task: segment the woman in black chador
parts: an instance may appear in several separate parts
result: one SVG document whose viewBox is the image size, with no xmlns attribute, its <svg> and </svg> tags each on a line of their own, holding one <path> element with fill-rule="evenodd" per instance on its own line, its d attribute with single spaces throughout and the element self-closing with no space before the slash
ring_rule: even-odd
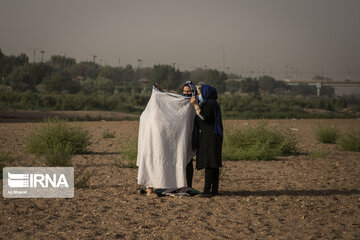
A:
<svg viewBox="0 0 360 240">
<path fill-rule="evenodd" d="M 194 96 L 190 100 L 194 107 L 197 115 L 195 119 L 196 143 L 196 168 L 199 170 L 205 168 L 205 184 L 202 196 L 207 197 L 218 194 L 219 178 L 219 167 L 222 167 L 222 152 L 223 132 L 223 128 L 220 107 L 217 101 L 217 93 L 216 89 L 208 85 L 203 84 L 198 90 L 198 101 Z"/>
</svg>

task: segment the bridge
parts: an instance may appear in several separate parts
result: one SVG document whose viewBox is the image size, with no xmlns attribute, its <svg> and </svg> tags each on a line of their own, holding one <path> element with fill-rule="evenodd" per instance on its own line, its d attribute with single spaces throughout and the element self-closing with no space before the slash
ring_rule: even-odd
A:
<svg viewBox="0 0 360 240">
<path fill-rule="evenodd" d="M 281 80 L 281 79 L 278 81 L 282 81 L 290 85 L 297 85 L 302 84 L 315 85 L 319 83 L 322 85 L 329 85 L 340 86 L 338 85 L 345 86 L 360 86 L 360 81 L 335 81 L 317 80 L 297 80 L 285 79 Z"/>
<path fill-rule="evenodd" d="M 305 84 L 309 85 L 316 86 L 317 90 L 317 95 L 320 96 L 320 91 L 322 86 L 345 86 L 350 87 L 354 86 L 356 87 L 360 87 L 360 81 L 336 81 L 320 80 L 316 79 L 310 80 L 297 80 L 285 79 L 283 80 L 278 80 L 290 85 L 296 85 Z"/>
</svg>

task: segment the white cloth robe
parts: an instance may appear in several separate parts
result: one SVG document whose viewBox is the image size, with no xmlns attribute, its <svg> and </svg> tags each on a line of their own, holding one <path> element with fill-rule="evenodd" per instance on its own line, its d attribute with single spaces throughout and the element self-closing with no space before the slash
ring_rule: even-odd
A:
<svg viewBox="0 0 360 240">
<path fill-rule="evenodd" d="M 192 150 L 192 135 L 195 113 L 193 106 L 190 103 L 190 98 L 180 95 L 171 93 L 161 92 L 155 88 L 153 88 L 151 97 L 145 109 L 140 117 L 140 122 L 138 140 L 138 152 L 137 156 L 138 176 L 138 184 L 155 188 L 179 188 L 186 186 L 186 166 L 195 154 Z"/>
</svg>

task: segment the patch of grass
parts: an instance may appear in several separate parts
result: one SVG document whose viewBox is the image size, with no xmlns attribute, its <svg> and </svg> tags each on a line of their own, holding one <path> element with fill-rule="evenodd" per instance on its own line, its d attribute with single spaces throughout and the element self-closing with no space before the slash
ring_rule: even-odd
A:
<svg viewBox="0 0 360 240">
<path fill-rule="evenodd" d="M 334 144 L 340 135 L 339 131 L 336 127 L 332 126 L 324 125 L 326 126 L 321 126 L 319 125 L 315 132 L 316 138 L 319 142 L 326 143 Z"/>
<path fill-rule="evenodd" d="M 38 155 L 44 155 L 49 166 L 69 166 L 71 157 L 72 154 L 83 153 L 90 144 L 90 138 L 89 133 L 80 126 L 70 126 L 66 120 L 62 120 L 58 118 L 51 119 L 46 119 L 41 126 L 33 130 L 28 139 L 26 144 L 26 148 L 28 152 Z"/>
<path fill-rule="evenodd" d="M 4 178 L 3 177 L 3 168 L 7 166 L 14 160 L 13 157 L 9 154 L 11 153 L 5 152 L 1 152 L 0 155 L 0 179 Z"/>
<path fill-rule="evenodd" d="M 345 134 L 344 134 L 340 137 L 336 143 L 341 150 L 348 151 L 360 151 L 360 131 L 358 130 L 356 131 L 349 132 Z"/>
<path fill-rule="evenodd" d="M 133 140 L 125 146 L 120 148 L 120 154 L 122 155 L 122 159 L 116 159 L 114 165 L 121 168 L 137 168 L 136 164 L 137 158 L 137 148 L 138 148 L 136 140 Z"/>
<path fill-rule="evenodd" d="M 263 122 L 255 126 L 242 130 L 236 130 L 232 133 L 225 136 L 223 150 L 223 160 L 270 160 L 278 156 L 294 155 L 298 153 L 297 148 L 297 140 L 293 134 L 289 132 L 279 131 L 278 129 L 267 127 Z"/>
<path fill-rule="evenodd" d="M 311 152 L 310 151 L 309 156 L 312 158 L 322 158 L 326 156 L 327 155 L 323 152 L 319 150 L 315 150 Z"/>
<path fill-rule="evenodd" d="M 73 126 L 69 125 L 67 120 L 63 120 L 58 118 L 48 119 L 44 120 L 44 123 L 38 128 L 34 129 L 30 135 L 27 142 L 26 148 L 28 152 L 38 155 L 44 154 L 50 148 L 54 148 L 58 145 L 62 145 L 64 150 L 68 144 L 71 148 L 71 154 L 83 153 L 90 144 L 90 137 L 88 131 L 84 130 L 81 126 Z"/>
<path fill-rule="evenodd" d="M 59 144 L 55 144 L 50 148 L 45 149 L 44 155 L 48 165 L 53 167 L 60 166 L 71 166 L 71 155 L 73 151 L 71 146 L 72 145 L 68 144 L 65 145 L 57 143 Z"/>
<path fill-rule="evenodd" d="M 103 139 L 112 138 L 116 137 L 115 136 L 115 132 L 109 132 L 111 131 L 107 128 L 106 128 L 103 133 L 102 136 L 103 134 Z"/>
<path fill-rule="evenodd" d="M 85 168 L 80 171 L 78 177 L 77 175 L 76 180 L 75 187 L 78 188 L 89 188 L 91 183 L 90 181 L 92 176 L 94 175 L 95 171 L 96 170 L 90 171 L 85 171 Z"/>
</svg>

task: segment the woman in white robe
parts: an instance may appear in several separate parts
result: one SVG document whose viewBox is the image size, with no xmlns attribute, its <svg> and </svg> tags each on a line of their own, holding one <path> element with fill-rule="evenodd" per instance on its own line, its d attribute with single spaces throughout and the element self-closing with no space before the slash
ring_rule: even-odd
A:
<svg viewBox="0 0 360 240">
<path fill-rule="evenodd" d="M 138 183 L 147 187 L 147 195 L 155 195 L 152 188 L 178 188 L 186 186 L 186 166 L 190 160 L 194 155 L 191 142 L 195 113 L 194 109 L 189 102 L 190 98 L 181 95 L 159 91 L 156 87 L 153 87 L 151 98 L 148 103 L 140 118 L 139 134 L 138 139 L 138 153 L 137 157 L 138 175 Z"/>
</svg>

